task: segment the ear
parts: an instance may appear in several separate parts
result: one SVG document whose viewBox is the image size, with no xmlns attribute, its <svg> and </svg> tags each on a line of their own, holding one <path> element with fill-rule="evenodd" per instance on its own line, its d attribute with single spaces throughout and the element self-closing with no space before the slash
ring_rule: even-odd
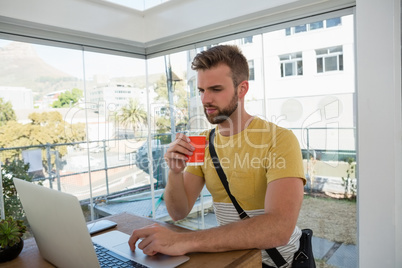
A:
<svg viewBox="0 0 402 268">
<path fill-rule="evenodd" d="M 239 84 L 238 87 L 238 97 L 241 99 L 245 97 L 245 96 L 248 91 L 249 87 L 249 85 L 248 81 L 245 80 Z"/>
</svg>

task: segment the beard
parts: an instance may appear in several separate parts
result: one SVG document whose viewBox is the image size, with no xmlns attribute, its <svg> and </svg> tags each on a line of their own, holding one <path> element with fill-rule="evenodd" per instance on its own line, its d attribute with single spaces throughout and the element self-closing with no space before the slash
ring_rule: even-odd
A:
<svg viewBox="0 0 402 268">
<path fill-rule="evenodd" d="M 227 106 L 222 109 L 218 107 L 214 106 L 205 106 L 204 108 L 204 112 L 206 116 L 208 121 L 212 124 L 218 124 L 222 123 L 228 119 L 236 110 L 238 106 L 238 102 L 237 91 L 235 91 L 235 93 L 230 102 Z M 216 109 L 218 113 L 217 115 L 211 115 L 207 114 L 205 107 L 212 107 Z"/>
</svg>

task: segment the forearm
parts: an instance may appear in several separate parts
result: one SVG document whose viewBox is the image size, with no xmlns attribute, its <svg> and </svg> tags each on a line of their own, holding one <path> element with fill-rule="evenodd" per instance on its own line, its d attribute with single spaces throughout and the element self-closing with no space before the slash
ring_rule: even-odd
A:
<svg viewBox="0 0 402 268">
<path fill-rule="evenodd" d="M 179 220 L 185 218 L 188 214 L 190 209 L 189 206 L 189 201 L 186 192 L 184 184 L 183 174 L 182 172 L 176 173 L 169 170 L 168 182 L 165 188 L 164 197 L 165 203 L 168 211 L 173 220 Z"/>
<path fill-rule="evenodd" d="M 296 178 L 284 178 L 270 183 L 267 190 L 265 200 L 265 213 L 245 220 L 240 220 L 236 222 L 215 228 L 201 231 L 195 232 L 192 237 L 186 237 L 192 242 L 189 249 L 192 252 L 211 251 L 209 252 L 255 248 L 265 249 L 282 246 L 287 244 L 295 228 L 297 221 L 303 198 L 303 184 L 301 179 Z"/>
<path fill-rule="evenodd" d="M 234 250 L 248 249 L 252 248 L 263 249 L 282 246 L 287 244 L 296 225 L 288 223 L 278 224 L 277 217 L 274 215 L 269 215 L 265 214 L 245 220 L 222 226 L 205 230 L 188 233 L 183 234 L 183 239 L 187 245 L 187 252 L 220 252 Z"/>
<path fill-rule="evenodd" d="M 144 250 L 144 253 L 152 255 L 158 252 L 170 255 L 180 255 L 192 252 L 217 252 L 255 248 L 260 249 L 264 249 L 282 246 L 287 244 L 295 228 L 299 212 L 303 198 L 303 184 L 300 179 L 288 178 L 283 179 L 271 182 L 266 192 L 265 205 L 265 212 L 263 215 L 255 216 L 245 220 L 241 220 L 222 226 L 205 230 L 190 232 L 175 232 L 159 225 L 155 225 L 145 228 L 134 230 L 129 243 L 132 250 L 135 250 L 135 242 L 141 238 L 146 238 L 140 244 L 139 248 Z M 185 172 L 182 187 L 187 190 L 187 201 L 191 206 L 183 206 L 188 209 L 192 207 L 194 201 L 201 190 L 205 181 L 200 177 Z M 176 189 L 170 188 L 167 203 L 172 204 L 179 202 L 176 196 Z M 177 186 L 174 182 L 175 177 L 172 178 L 170 187 Z"/>
</svg>

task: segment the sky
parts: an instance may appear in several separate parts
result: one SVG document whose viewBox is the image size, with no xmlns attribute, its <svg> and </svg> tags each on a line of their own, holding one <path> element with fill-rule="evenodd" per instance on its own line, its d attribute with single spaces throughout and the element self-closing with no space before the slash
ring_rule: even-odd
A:
<svg viewBox="0 0 402 268">
<path fill-rule="evenodd" d="M 140 59 L 117 56 L 91 52 L 83 52 L 79 50 L 61 48 L 32 44 L 37 54 L 48 64 L 68 74 L 81 79 L 83 78 L 83 68 L 85 63 L 85 74 L 88 79 L 92 79 L 96 75 L 106 75 L 110 77 L 120 77 L 145 75 L 146 64 L 144 60 Z M 165 68 L 164 57 L 158 57 L 148 61 L 148 74 L 161 73 L 165 73 Z M 171 62 L 173 66 L 184 71 L 186 67 L 186 52 L 178 53 L 171 56 Z M 0 47 L 2 47 L 10 43 L 10 41 L 0 39 Z M 83 54 L 85 59 L 83 63 Z"/>
</svg>

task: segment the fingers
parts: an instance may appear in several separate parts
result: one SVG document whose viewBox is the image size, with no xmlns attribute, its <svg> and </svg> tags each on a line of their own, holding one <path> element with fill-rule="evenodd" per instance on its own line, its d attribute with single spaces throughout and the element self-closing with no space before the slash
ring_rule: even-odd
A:
<svg viewBox="0 0 402 268">
<path fill-rule="evenodd" d="M 153 235 L 155 232 L 155 227 L 159 226 L 156 224 L 152 224 L 152 225 L 144 227 L 144 228 L 134 230 L 128 241 L 129 246 L 132 251 L 135 251 L 136 247 L 137 246 L 135 246 L 138 240 L 142 239 L 138 244 L 138 248 L 142 250 L 146 254 L 151 256 L 157 254 L 158 252 L 153 250 L 152 247 Z"/>
<path fill-rule="evenodd" d="M 135 246 L 137 242 L 140 237 L 136 233 L 135 234 L 136 230 L 134 230 L 128 241 L 129 246 L 131 250 L 131 251 L 135 251 L 136 247 L 137 246 Z"/>
<path fill-rule="evenodd" d="M 176 141 L 172 142 L 170 146 L 166 152 L 164 157 L 168 164 L 170 168 L 177 167 L 177 160 L 183 162 L 179 164 L 184 167 L 184 162 L 188 160 L 188 156 L 192 155 L 195 148 L 190 144 L 190 139 L 185 135 L 181 133 L 177 133 L 176 136 Z M 176 165 L 173 166 L 173 164 L 176 164 Z"/>
<path fill-rule="evenodd" d="M 181 133 L 177 133 L 176 135 L 176 139 L 171 145 L 167 151 L 170 152 L 174 152 L 178 155 L 192 155 L 193 152 L 195 148 L 190 143 L 190 139 L 185 135 Z"/>
<path fill-rule="evenodd" d="M 148 236 L 148 237 L 144 239 L 138 244 L 138 248 L 142 250 L 144 254 L 151 256 L 152 256 L 159 252 L 153 250 L 152 244 L 153 238 L 152 240 L 151 236 Z"/>
<path fill-rule="evenodd" d="M 180 237 L 184 237 L 180 235 L 180 234 L 158 224 L 153 224 L 140 229 L 134 230 L 129 240 L 129 243 L 131 250 L 135 250 L 135 244 L 140 238 L 141 240 L 137 245 L 138 249 L 142 250 L 144 254 L 151 256 L 160 253 L 174 256 L 183 255 L 187 253 L 186 249 L 189 249 Z"/>
</svg>

